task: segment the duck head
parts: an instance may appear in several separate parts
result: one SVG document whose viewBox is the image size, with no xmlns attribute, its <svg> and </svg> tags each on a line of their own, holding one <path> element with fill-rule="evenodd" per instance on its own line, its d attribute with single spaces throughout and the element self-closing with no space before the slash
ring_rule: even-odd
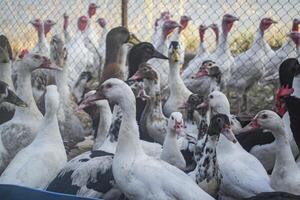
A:
<svg viewBox="0 0 300 200">
<path fill-rule="evenodd" d="M 123 27 L 119 26 L 121 27 L 117 27 L 110 30 L 107 35 L 106 42 L 114 42 L 116 44 L 121 44 L 121 45 L 125 43 L 129 43 L 135 45 L 139 43 L 140 43 L 139 39 L 133 34 L 129 32 L 127 28 Z"/>
<path fill-rule="evenodd" d="M 123 102 L 127 102 L 131 101 L 135 103 L 135 97 L 130 87 L 123 81 L 119 79 L 115 78 L 110 78 L 102 83 L 101 86 L 97 89 L 95 94 L 91 95 L 83 100 L 80 104 L 86 104 L 99 100 L 106 99 L 112 104 L 118 104 Z"/>
<path fill-rule="evenodd" d="M 220 69 L 214 61 L 210 60 L 205 60 L 207 61 L 204 61 L 198 71 L 190 77 L 193 79 L 197 79 L 201 78 L 205 76 L 215 77 L 218 83 L 220 83 L 221 79 L 221 71 Z"/>
<path fill-rule="evenodd" d="M 255 116 L 251 122 L 251 127 L 255 129 L 258 128 L 260 128 L 271 131 L 274 135 L 275 137 L 277 133 L 276 129 L 277 130 L 281 128 L 284 127 L 284 124 L 280 116 L 273 111 L 269 110 L 262 110 Z"/>
<path fill-rule="evenodd" d="M 28 51 L 27 50 L 23 50 L 19 55 L 19 58 L 22 59 L 18 62 L 22 62 L 22 66 L 21 67 L 22 69 L 32 71 L 36 69 L 41 69 L 41 68 L 53 70 L 60 70 L 62 69 L 58 67 L 47 57 L 37 53 L 28 53 Z"/>
<path fill-rule="evenodd" d="M 97 100 L 84 103 L 80 103 L 77 109 L 78 110 L 82 110 L 86 108 L 91 107 L 95 105 L 101 109 L 103 107 L 108 105 L 108 104 L 107 100 L 103 100 L 105 99 L 101 100 Z M 89 98 L 91 96 L 96 94 L 96 90 L 92 90 L 90 91 L 85 94 L 84 95 L 83 99 Z"/>
<path fill-rule="evenodd" d="M 208 107 L 211 111 L 213 116 L 214 115 L 220 113 L 229 115 L 230 113 L 230 105 L 228 100 L 225 94 L 219 91 L 214 91 L 210 93 L 207 98 L 204 102 L 197 106 L 197 108 L 203 108 Z"/>
<path fill-rule="evenodd" d="M 49 33 L 51 29 L 56 23 L 52 20 L 48 19 L 49 20 L 45 20 L 44 23 L 44 30 L 45 35 L 46 37 L 47 33 Z"/>
<path fill-rule="evenodd" d="M 50 43 L 50 56 L 51 58 L 55 63 L 58 67 L 63 68 L 65 65 L 67 58 L 67 49 L 65 48 L 63 40 L 61 39 L 59 35 L 54 35 L 51 40 Z"/>
<path fill-rule="evenodd" d="M 8 58 L 11 60 L 13 59 L 13 55 L 10 43 L 8 39 L 5 35 L 0 35 L 0 46 L 4 52 L 0 52 L 0 54 L 5 53 L 3 54 L 8 54 Z M 1 59 L 0 57 L 0 63 L 1 61 L 2 57 Z M 0 56 L 4 56 L 5 55 L 0 55 Z"/>
<path fill-rule="evenodd" d="M 171 20 L 167 20 L 165 21 L 164 21 L 163 25 L 162 29 L 163 27 L 163 34 L 164 38 L 167 38 L 169 34 L 170 35 L 173 32 L 175 28 L 180 27 L 182 26 L 175 21 Z"/>
<path fill-rule="evenodd" d="M 158 79 L 158 77 L 157 73 L 151 66 L 151 65 L 145 62 L 146 63 L 141 63 L 138 70 L 137 69 L 136 73 L 128 80 L 141 81 L 144 79 L 152 80 L 153 81 Z"/>
<path fill-rule="evenodd" d="M 21 107 L 27 107 L 27 104 L 21 99 L 10 89 L 9 88 L 8 84 L 2 81 L 0 81 L 0 102 L 7 102 L 15 105 Z"/>
<path fill-rule="evenodd" d="M 173 64 L 177 63 L 179 64 L 183 64 L 184 60 L 184 52 L 178 41 L 171 41 L 169 48 L 168 54 L 169 58 L 169 62 Z"/>
<path fill-rule="evenodd" d="M 207 131 L 207 134 L 211 136 L 215 136 L 219 137 L 221 133 L 222 134 L 230 141 L 234 143 L 238 142 L 237 141 L 231 129 L 230 121 L 227 115 L 223 114 L 217 114 L 213 116 L 210 122 L 210 124 Z"/>
<path fill-rule="evenodd" d="M 140 64 L 149 60 L 153 58 L 162 59 L 168 59 L 168 57 L 167 57 L 155 49 L 155 47 L 150 43 L 146 42 L 142 42 L 138 44 L 133 46 L 128 55 L 129 75 L 128 77 L 132 77 L 134 73 L 138 70 Z"/>
<path fill-rule="evenodd" d="M 263 34 L 272 24 L 276 24 L 277 22 L 270 18 L 263 18 L 260 23 L 260 29 Z"/>
<path fill-rule="evenodd" d="M 168 127 L 171 132 L 171 133 L 175 133 L 181 136 L 185 136 L 184 129 L 184 123 L 182 114 L 179 112 L 172 112 L 168 120 Z"/>
</svg>

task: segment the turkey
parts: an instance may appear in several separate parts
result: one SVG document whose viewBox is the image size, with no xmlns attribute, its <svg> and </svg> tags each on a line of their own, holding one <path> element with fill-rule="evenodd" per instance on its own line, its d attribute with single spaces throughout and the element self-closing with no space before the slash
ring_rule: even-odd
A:
<svg viewBox="0 0 300 200">
<path fill-rule="evenodd" d="M 69 22 L 69 17 L 66 12 L 65 14 L 64 12 L 63 19 L 64 17 L 63 26 L 63 31 L 65 43 L 68 43 L 71 39 L 71 38 L 70 34 L 68 30 Z"/>
<path fill-rule="evenodd" d="M 260 81 L 264 84 L 266 84 L 270 82 L 273 83 L 277 84 L 279 76 L 278 72 L 279 66 L 282 62 L 284 59 L 289 58 L 296 57 L 297 54 L 294 42 L 290 35 L 287 36 L 289 36 L 287 42 L 281 46 L 282 47 L 275 52 L 275 56 L 271 57 L 267 64 L 266 66 L 265 64 L 265 69 L 262 80 Z M 300 19 L 295 19 L 294 18 L 293 23 L 291 31 L 295 31 L 298 32 L 298 27 L 300 23 Z"/>
<path fill-rule="evenodd" d="M 173 32 L 175 28 L 180 27 L 180 25 L 176 22 L 172 20 L 166 20 L 161 27 L 158 27 L 157 34 L 160 34 L 158 39 L 156 45 L 153 42 L 154 47 L 161 53 L 165 55 L 169 54 L 168 53 L 168 43 L 169 45 L 168 35 L 172 33 Z M 159 74 L 161 82 L 161 88 L 164 88 L 168 83 L 168 76 L 169 66 L 168 61 L 154 58 L 154 59 L 149 60 L 148 62 Z"/>
<path fill-rule="evenodd" d="M 84 71 L 89 64 L 93 63 L 93 56 L 91 52 L 87 49 L 84 43 L 85 35 L 85 31 L 87 27 L 88 22 L 88 18 L 85 16 L 80 16 L 77 24 L 78 30 L 77 32 L 66 45 L 66 48 L 68 53 L 68 57 L 66 65 L 68 65 L 69 70 L 68 75 L 68 85 L 73 86 L 75 81 L 77 80 L 81 72 Z"/>
<path fill-rule="evenodd" d="M 242 99 L 242 95 L 244 94 L 259 80 L 263 73 L 265 64 L 268 60 L 269 45 L 267 43 L 264 39 L 264 33 L 270 26 L 276 22 L 270 18 L 263 18 L 260 23 L 259 27 L 256 34 L 256 38 L 251 48 L 235 57 L 235 61 L 236 67 L 232 68 L 232 72 L 231 79 L 227 85 L 230 89 L 234 90 L 237 94 L 237 98 L 238 112 L 240 113 L 242 110 L 242 105 L 241 101 Z M 242 102 L 245 103 L 247 102 Z"/>
<path fill-rule="evenodd" d="M 191 74 L 197 71 L 201 65 L 203 60 L 203 58 L 205 58 L 209 56 L 209 54 L 206 49 L 206 45 L 204 43 L 204 39 L 205 33 L 208 28 L 208 27 L 204 25 L 200 25 L 198 31 L 199 29 L 199 33 L 200 41 L 199 46 L 195 57 L 190 61 L 186 69 L 183 71 L 182 76 L 186 85 L 188 85 L 189 79 Z"/>
</svg>

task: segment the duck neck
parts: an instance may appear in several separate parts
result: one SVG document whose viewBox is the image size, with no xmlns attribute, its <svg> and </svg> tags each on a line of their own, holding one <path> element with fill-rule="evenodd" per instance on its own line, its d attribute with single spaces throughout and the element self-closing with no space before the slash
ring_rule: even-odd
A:
<svg viewBox="0 0 300 200">
<path fill-rule="evenodd" d="M 167 132 L 166 137 L 165 137 L 163 145 L 163 149 L 161 154 L 161 158 L 164 159 L 164 155 L 166 157 L 172 156 L 172 157 L 177 155 L 181 157 L 182 156 L 181 152 L 177 143 L 177 134 L 174 130 L 170 130 L 168 127 Z"/>
<path fill-rule="evenodd" d="M 28 70 L 27 67 L 23 66 L 18 66 L 22 64 L 22 62 L 18 62 L 17 64 L 16 62 L 17 72 L 17 78 L 18 76 L 17 83 L 17 90 L 16 92 L 18 96 L 19 97 L 25 102 L 27 103 L 28 107 L 25 108 L 16 106 L 14 118 L 18 116 L 21 120 L 28 119 L 33 120 L 27 115 L 31 115 L 30 116 L 38 119 L 42 119 L 42 115 L 37 107 L 37 106 L 33 97 L 32 91 L 31 80 L 31 71 Z"/>
<path fill-rule="evenodd" d="M 11 76 L 11 62 L 9 61 L 6 63 L 0 63 L 0 80 L 3 81 L 8 84 L 11 89 L 14 90 L 14 88 Z"/>
<path fill-rule="evenodd" d="M 170 61 L 168 80 L 169 85 L 170 89 L 170 93 L 176 94 L 179 93 L 186 92 L 188 90 L 184 84 L 183 80 L 181 79 L 180 72 L 180 64 L 178 63 L 171 63 Z"/>
<path fill-rule="evenodd" d="M 276 173 L 279 169 L 279 171 L 287 167 L 297 167 L 291 150 L 290 144 L 286 136 L 286 134 L 284 129 L 285 128 L 281 126 L 274 130 L 272 130 L 272 132 L 276 132 L 276 134 L 274 134 L 275 139 L 277 148 L 276 149 L 276 159 L 273 173 Z"/>
<path fill-rule="evenodd" d="M 197 161 L 196 174 L 196 181 L 198 184 L 207 179 L 209 180 L 218 175 L 218 167 L 216 151 L 216 147 L 219 139 L 219 135 L 215 135 L 211 136 L 207 134 L 205 134 L 204 139 L 204 144 L 202 145 L 196 145 L 195 153 L 196 152 L 201 155 L 201 156 L 199 160 Z"/>
<path fill-rule="evenodd" d="M 136 103 L 135 98 L 133 94 L 129 93 L 130 98 L 128 99 L 121 99 L 119 105 L 122 111 L 123 115 L 123 119 L 121 123 L 118 140 L 118 144 L 116 150 L 116 155 L 121 155 L 132 156 L 134 157 L 143 152 L 143 150 L 140 143 L 139 136 L 139 131 L 138 126 L 136 120 Z"/>
<path fill-rule="evenodd" d="M 149 105 L 150 109 L 150 113 L 154 114 L 160 117 L 163 117 L 162 105 L 161 101 L 162 97 L 161 98 L 160 84 L 159 80 L 147 81 L 149 80 L 145 81 L 145 84 L 149 85 L 149 95 L 151 99 L 150 98 Z"/>
<path fill-rule="evenodd" d="M 46 139 L 47 141 L 51 141 L 55 140 L 57 142 L 60 140 L 62 144 L 62 141 L 59 129 L 57 117 L 57 109 L 55 109 L 48 107 L 50 108 L 46 108 L 46 112 L 44 118 L 44 119 L 40 127 L 41 127 L 42 130 L 37 132 L 39 133 L 37 137 L 40 138 Z"/>
<path fill-rule="evenodd" d="M 128 52 L 129 50 L 129 46 L 127 45 L 123 45 L 120 49 L 120 51 L 118 61 L 120 68 L 123 74 L 125 74 L 125 72 L 127 71 L 126 67 L 127 68 L 126 64 Z"/>
<path fill-rule="evenodd" d="M 113 38 L 106 38 L 106 45 L 105 62 L 105 66 L 109 64 L 118 62 L 119 58 L 120 49 L 122 45 L 123 44 L 118 43 L 111 39 Z"/>
<path fill-rule="evenodd" d="M 106 102 L 105 105 L 101 106 L 100 109 L 100 115 L 99 124 L 97 132 L 97 136 L 95 140 L 95 144 L 93 145 L 93 149 L 95 150 L 100 148 L 106 139 L 109 132 L 110 127 L 112 119 L 112 115 L 108 102 Z"/>
</svg>

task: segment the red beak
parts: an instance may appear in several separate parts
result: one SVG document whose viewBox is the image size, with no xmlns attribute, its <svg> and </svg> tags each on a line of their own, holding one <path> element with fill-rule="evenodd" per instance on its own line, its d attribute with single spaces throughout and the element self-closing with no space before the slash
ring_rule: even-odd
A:
<svg viewBox="0 0 300 200">
<path fill-rule="evenodd" d="M 200 78 L 204 76 L 208 76 L 209 74 L 207 69 L 205 68 L 200 68 L 198 72 L 193 75 L 192 74 L 192 78 Z"/>
<path fill-rule="evenodd" d="M 251 122 L 252 129 L 253 128 L 260 128 L 260 124 L 258 122 L 256 118 L 254 118 Z"/>
</svg>

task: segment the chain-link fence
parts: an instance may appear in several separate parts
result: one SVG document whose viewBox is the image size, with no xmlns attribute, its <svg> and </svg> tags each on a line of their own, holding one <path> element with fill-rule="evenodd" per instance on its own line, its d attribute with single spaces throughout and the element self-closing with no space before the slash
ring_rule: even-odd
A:
<svg viewBox="0 0 300 200">
<path fill-rule="evenodd" d="M 270 17 L 279 22 L 270 27 L 265 33 L 264 38 L 272 49 L 277 50 L 288 41 L 287 34 L 291 29 L 293 19 L 300 17 L 300 0 L 274 0 L 270 1 L 264 0 L 165 0 L 89 0 L 54 0 L 50 1 L 44 0 L 2 0 L 0 3 L 0 17 L 1 21 L 0 26 L 0 32 L 8 36 L 10 40 L 15 53 L 24 48 L 32 48 L 37 42 L 37 34 L 33 26 L 29 24 L 30 20 L 38 18 L 43 19 L 50 19 L 56 22 L 51 33 L 46 36 L 49 40 L 53 34 L 63 34 L 63 17 L 64 13 L 68 13 L 70 22 L 69 29 L 71 37 L 75 35 L 77 31 L 77 18 L 82 15 L 87 15 L 87 10 L 90 3 L 96 3 L 99 7 L 92 23 L 96 36 L 99 41 L 102 29 L 96 21 L 99 17 L 106 18 L 108 30 L 123 23 L 127 23 L 129 30 L 133 32 L 144 41 L 151 41 L 154 30 L 154 26 L 156 19 L 160 17 L 162 11 L 170 11 L 173 20 L 179 21 L 182 15 L 190 16 L 192 19 L 186 29 L 181 33 L 181 37 L 185 45 L 186 53 L 191 54 L 195 54 L 199 44 L 199 35 L 198 28 L 200 24 L 208 25 L 215 23 L 221 28 L 222 16 L 227 13 L 237 16 L 240 20 L 235 23 L 229 35 L 229 45 L 232 55 L 236 56 L 250 48 L 253 43 L 256 32 L 263 17 Z M 260 84 L 253 87 L 249 93 L 252 111 L 272 106 L 274 87 L 272 84 Z M 215 35 L 211 29 L 208 29 L 205 35 L 205 41 L 208 52 L 213 52 L 216 48 Z M 125 8 L 127 12 L 123 12 Z"/>
</svg>

